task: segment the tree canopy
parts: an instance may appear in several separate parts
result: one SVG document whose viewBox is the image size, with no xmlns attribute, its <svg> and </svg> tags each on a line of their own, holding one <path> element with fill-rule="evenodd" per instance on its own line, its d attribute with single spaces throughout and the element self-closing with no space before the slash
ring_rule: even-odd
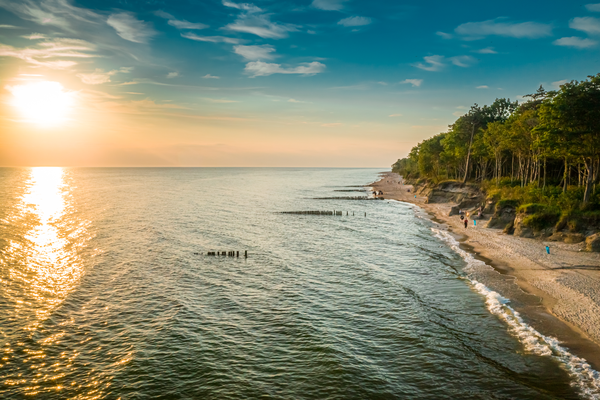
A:
<svg viewBox="0 0 600 400">
<path fill-rule="evenodd" d="M 598 181 L 600 166 L 600 73 L 583 81 L 573 81 L 563 84 L 558 90 L 547 92 L 540 86 L 536 93 L 523 96 L 527 100 L 522 103 L 508 99 L 496 99 L 490 106 L 474 104 L 468 112 L 459 118 L 444 132 L 423 141 L 413 148 L 408 157 L 399 160 L 392 166 L 393 170 L 409 178 L 423 178 L 435 182 L 450 179 L 479 182 L 489 180 L 496 181 L 507 180 L 523 187 L 531 184 L 542 189 L 549 185 L 561 187 L 564 192 L 573 184 L 583 188 L 582 204 L 588 203 Z"/>
</svg>

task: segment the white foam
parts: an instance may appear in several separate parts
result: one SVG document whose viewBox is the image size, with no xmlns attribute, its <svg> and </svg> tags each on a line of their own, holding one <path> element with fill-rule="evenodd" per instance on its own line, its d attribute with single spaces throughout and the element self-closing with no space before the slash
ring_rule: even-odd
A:
<svg viewBox="0 0 600 400">
<path fill-rule="evenodd" d="M 572 385 L 578 388 L 582 396 L 589 399 L 600 400 L 600 374 L 589 366 L 586 360 L 572 354 L 555 338 L 543 335 L 525 322 L 517 311 L 507 304 L 511 301 L 498 293 L 488 288 L 483 284 L 467 277 L 467 279 L 475 290 L 486 298 L 486 304 L 489 311 L 506 322 L 509 328 L 509 332 L 519 339 L 526 351 L 542 356 L 552 357 L 562 365 L 571 376 L 573 380 Z M 473 255 L 461 249 L 458 242 L 447 231 L 432 228 L 435 236 L 447 243 L 450 247 L 464 259 L 467 264 L 465 272 L 483 267 L 490 268 L 487 264 L 474 258 Z"/>
</svg>

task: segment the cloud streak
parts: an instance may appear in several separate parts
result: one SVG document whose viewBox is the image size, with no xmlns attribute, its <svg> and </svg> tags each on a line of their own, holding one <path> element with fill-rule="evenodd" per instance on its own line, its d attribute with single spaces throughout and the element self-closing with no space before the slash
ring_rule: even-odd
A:
<svg viewBox="0 0 600 400">
<path fill-rule="evenodd" d="M 572 47 L 580 49 L 587 48 L 595 46 L 597 42 L 588 38 L 572 37 L 565 37 L 558 39 L 553 42 L 554 45 L 568 47 Z"/>
<path fill-rule="evenodd" d="M 339 11 L 343 9 L 345 4 L 348 0 L 314 0 L 311 4 L 312 7 L 323 10 L 330 11 Z"/>
<path fill-rule="evenodd" d="M 237 18 L 234 22 L 224 27 L 224 29 L 239 32 L 252 34 L 262 38 L 279 39 L 285 38 L 289 36 L 289 32 L 298 31 L 298 25 L 288 24 L 280 24 L 270 21 L 269 15 L 265 14 L 244 13 Z"/>
<path fill-rule="evenodd" d="M 551 25 L 534 22 L 522 22 L 520 23 L 506 22 L 502 19 L 495 19 L 478 22 L 470 22 L 462 24 L 455 28 L 455 33 L 470 39 L 480 39 L 489 36 L 500 36 L 518 38 L 524 38 L 533 39 L 545 37 L 552 35 L 552 29 Z"/>
<path fill-rule="evenodd" d="M 600 34 L 600 19 L 595 18 L 591 17 L 578 17 L 580 18 L 575 18 L 570 21 L 569 26 L 570 28 L 588 33 L 588 34 L 595 35 Z"/>
<path fill-rule="evenodd" d="M 0 8 L 3 8 L 16 15 L 22 19 L 42 25 L 54 26 L 66 30 L 71 30 L 71 24 L 68 20 L 76 20 L 88 23 L 96 24 L 100 17 L 98 14 L 90 10 L 73 6 L 66 0 L 44 0 L 40 1 L 26 0 L 12 1 L 14 0 L 0 0 Z"/>
<path fill-rule="evenodd" d="M 345 18 L 338 22 L 338 25 L 341 25 L 347 27 L 352 27 L 363 26 L 371 24 L 372 21 L 371 18 L 359 16 L 355 16 L 351 17 Z"/>
<path fill-rule="evenodd" d="M 110 77 L 118 73 L 127 73 L 131 72 L 132 68 L 120 68 L 122 69 L 105 72 L 101 69 L 97 69 L 91 73 L 82 73 L 75 75 L 80 78 L 83 83 L 90 85 L 96 85 L 106 83 L 111 81 Z"/>
<path fill-rule="evenodd" d="M 157 33 L 148 22 L 138 20 L 133 13 L 127 12 L 118 13 L 110 15 L 106 22 L 110 26 L 115 29 L 115 30 L 120 37 L 126 40 L 137 43 L 147 43 L 151 38 L 157 34 Z"/>
<path fill-rule="evenodd" d="M 155 16 L 156 15 L 162 18 L 167 19 L 167 23 L 172 26 L 180 30 L 199 30 L 204 29 L 209 27 L 208 25 L 201 23 L 195 23 L 189 22 L 185 20 L 178 20 L 172 15 L 161 10 L 155 12 Z"/>
<path fill-rule="evenodd" d="M 248 46 L 238 45 L 234 47 L 234 52 L 239 55 L 243 57 L 247 60 L 255 61 L 260 60 L 270 60 L 274 59 L 277 55 L 271 53 L 275 52 L 275 48 L 269 45 L 264 45 L 260 46 L 256 45 Z"/>
<path fill-rule="evenodd" d="M 281 64 L 271 63 L 267 63 L 260 61 L 256 61 L 246 64 L 245 72 L 253 78 L 259 76 L 268 76 L 274 74 L 298 74 L 308 76 L 317 74 L 323 72 L 327 66 L 319 62 L 304 63 L 299 66 L 286 68 L 281 66 Z"/>
<path fill-rule="evenodd" d="M 442 70 L 445 66 L 443 62 L 445 56 L 437 55 L 431 56 L 424 56 L 424 63 L 418 63 L 412 65 L 420 69 L 428 71 L 438 71 Z"/>
<path fill-rule="evenodd" d="M 198 41 L 216 43 L 220 43 L 237 44 L 242 41 L 239 39 L 222 36 L 200 36 L 193 33 L 182 33 L 181 36 L 188 39 Z"/>
<path fill-rule="evenodd" d="M 73 58 L 77 59 L 97 57 L 89 52 L 95 51 L 95 46 L 88 42 L 79 39 L 60 38 L 56 39 L 42 41 L 31 47 L 19 48 L 0 43 L 0 56 L 12 57 L 20 59 L 30 64 L 40 67 L 47 67 L 53 69 L 65 69 L 74 66 L 77 62 L 70 60 L 58 60 L 55 58 Z M 46 38 L 42 35 L 33 35 L 29 37 L 34 40 Z"/>
<path fill-rule="evenodd" d="M 405 79 L 405 80 L 400 82 L 400 84 L 410 84 L 414 87 L 418 87 L 422 85 L 423 79 Z"/>
</svg>

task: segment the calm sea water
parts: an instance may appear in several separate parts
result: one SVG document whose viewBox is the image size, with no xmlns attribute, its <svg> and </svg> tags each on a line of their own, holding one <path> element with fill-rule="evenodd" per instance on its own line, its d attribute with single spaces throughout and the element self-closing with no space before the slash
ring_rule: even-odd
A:
<svg viewBox="0 0 600 400">
<path fill-rule="evenodd" d="M 360 196 L 355 187 L 377 179 L 376 169 L 81 169 L 35 168 L 0 170 L 0 398 L 145 399 L 152 398 L 213 399 L 266 398 L 283 399 L 380 399 L 413 398 L 509 399 L 594 398 L 593 381 L 580 378 L 586 367 L 561 353 L 559 345 L 533 331 L 512 311 L 506 300 L 477 281 L 477 263 L 459 250 L 454 239 L 425 218 L 415 206 L 391 201 L 316 200 L 315 197 Z M 344 210 L 343 217 L 278 214 L 282 211 Z M 207 257 L 206 251 L 249 251 L 249 258 Z"/>
</svg>

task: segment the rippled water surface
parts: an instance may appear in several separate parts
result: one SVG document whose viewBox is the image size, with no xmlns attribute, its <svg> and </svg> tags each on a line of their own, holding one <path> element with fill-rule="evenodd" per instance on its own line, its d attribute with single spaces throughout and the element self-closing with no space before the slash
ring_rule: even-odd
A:
<svg viewBox="0 0 600 400">
<path fill-rule="evenodd" d="M 0 170 L 0 398 L 144 399 L 149 398 L 224 399 L 254 398 L 303 399 L 387 399 L 404 398 L 525 399 L 580 398 L 581 392 L 567 368 L 556 359 L 531 350 L 509 328 L 506 319 L 489 310 L 489 296 L 465 277 L 465 262 L 411 205 L 390 201 L 319 200 L 315 197 L 360 196 L 358 186 L 377 179 L 377 170 L 365 169 L 80 169 L 38 168 Z M 289 215 L 278 211 L 343 210 L 343 216 Z M 248 250 L 249 257 L 206 257 L 207 251 L 241 251 Z"/>
</svg>

